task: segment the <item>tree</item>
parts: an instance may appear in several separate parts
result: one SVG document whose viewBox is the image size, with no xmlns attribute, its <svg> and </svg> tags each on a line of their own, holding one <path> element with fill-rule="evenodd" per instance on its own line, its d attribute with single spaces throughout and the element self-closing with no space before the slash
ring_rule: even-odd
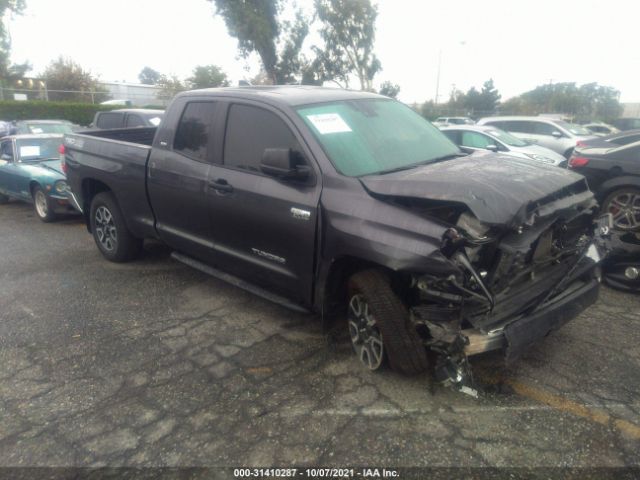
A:
<svg viewBox="0 0 640 480">
<path fill-rule="evenodd" d="M 619 102 L 620 92 L 613 87 L 599 85 L 594 82 L 579 86 L 572 82 L 552 83 L 542 85 L 509 100 L 501 105 L 501 110 L 506 112 L 524 114 L 553 113 L 561 113 L 579 119 L 588 120 L 592 119 L 611 120 L 620 115 L 622 108 Z"/>
<path fill-rule="evenodd" d="M 52 100 L 75 101 L 96 103 L 107 99 L 108 95 L 105 89 L 99 85 L 98 81 L 89 71 L 85 70 L 77 63 L 70 59 L 61 56 L 49 64 L 40 76 L 45 79 L 48 91 L 48 98 Z"/>
<path fill-rule="evenodd" d="M 295 81 L 295 77 L 300 75 L 302 66 L 309 64 L 301 53 L 301 47 L 308 33 L 308 20 L 298 11 L 294 22 L 283 21 L 280 17 L 282 6 L 282 0 L 207 0 L 215 3 L 216 13 L 223 17 L 230 35 L 238 39 L 238 47 L 242 57 L 246 58 L 255 51 L 260 57 L 263 69 L 273 84 L 279 84 Z M 279 52 L 278 45 L 283 45 Z"/>
<path fill-rule="evenodd" d="M 148 85 L 157 85 L 158 81 L 159 81 L 161 77 L 161 73 L 147 66 L 145 66 L 141 71 L 138 76 L 140 83 Z"/>
<path fill-rule="evenodd" d="M 400 91 L 400 86 L 389 81 L 386 81 L 381 84 L 379 94 L 384 95 L 388 97 L 396 99 Z"/>
<path fill-rule="evenodd" d="M 225 87 L 229 86 L 229 81 L 226 74 L 216 65 L 207 65 L 203 66 L 196 66 L 194 69 L 191 77 L 186 80 L 190 89 L 198 89 L 220 87 Z"/>
<path fill-rule="evenodd" d="M 29 63 L 14 65 L 11 64 L 10 60 L 11 40 L 4 21 L 8 13 L 20 15 L 23 11 L 26 5 L 24 0 L 0 0 L 0 81 L 5 80 L 10 80 L 22 77 L 30 68 Z"/>
<path fill-rule="evenodd" d="M 381 64 L 373 52 L 375 40 L 375 23 L 377 16 L 377 8 L 372 5 L 370 0 L 315 0 L 316 13 L 322 25 L 320 33 L 325 45 L 323 50 L 315 49 L 321 61 L 323 69 L 325 75 L 336 80 L 342 80 L 348 88 L 349 82 L 348 75 L 353 72 L 358 78 L 361 90 L 372 91 L 372 81 L 374 77 L 381 69 Z"/>
<path fill-rule="evenodd" d="M 160 90 L 156 95 L 158 99 L 163 101 L 167 101 L 171 100 L 174 96 L 183 91 L 187 90 L 187 87 L 177 76 L 173 75 L 169 76 L 165 75 L 161 75 L 158 81 L 157 85 L 162 88 Z"/>
</svg>

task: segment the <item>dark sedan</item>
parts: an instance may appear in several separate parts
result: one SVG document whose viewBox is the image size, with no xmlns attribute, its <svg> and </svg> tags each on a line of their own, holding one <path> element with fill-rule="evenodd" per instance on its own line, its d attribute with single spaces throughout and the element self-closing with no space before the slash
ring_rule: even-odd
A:
<svg viewBox="0 0 640 480">
<path fill-rule="evenodd" d="M 577 147 L 581 148 L 596 147 L 602 147 L 613 148 L 617 146 L 623 146 L 640 141 L 640 129 L 630 130 L 614 133 L 606 136 L 598 137 L 588 140 L 581 141 L 577 143 Z"/>
<path fill-rule="evenodd" d="M 609 143 L 605 146 L 582 146 L 576 148 L 569 162 L 569 168 L 584 175 L 587 179 L 590 188 L 596 195 L 601 204 L 603 212 L 607 212 L 613 215 L 614 228 L 623 231 L 640 231 L 640 141 L 626 145 L 618 146 Z"/>
</svg>

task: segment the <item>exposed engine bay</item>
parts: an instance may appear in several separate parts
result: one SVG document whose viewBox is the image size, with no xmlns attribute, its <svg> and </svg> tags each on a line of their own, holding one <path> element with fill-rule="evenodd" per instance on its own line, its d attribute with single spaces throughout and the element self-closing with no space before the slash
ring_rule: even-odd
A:
<svg viewBox="0 0 640 480">
<path fill-rule="evenodd" d="M 439 380 L 471 393 L 471 375 L 466 356 L 504 348 L 507 362 L 515 360 L 536 340 L 562 325 L 579 311 L 574 307 L 560 313 L 554 308 L 573 292 L 596 285 L 600 280 L 597 265 L 606 254 L 605 240 L 609 233 L 611 219 L 607 217 L 595 219 L 599 207 L 583 181 L 535 202 L 530 202 L 507 224 L 491 224 L 480 222 L 469 209 L 451 208 L 437 203 L 431 210 L 429 202 L 399 201 L 421 207 L 422 212 L 453 225 L 445 231 L 440 250 L 454 268 L 448 275 L 421 274 L 412 276 L 412 287 L 416 291 L 410 309 L 413 321 L 429 349 L 438 353 L 436 375 Z M 597 299 L 596 288 L 587 301 Z M 580 311 L 587 306 L 582 302 Z"/>
</svg>

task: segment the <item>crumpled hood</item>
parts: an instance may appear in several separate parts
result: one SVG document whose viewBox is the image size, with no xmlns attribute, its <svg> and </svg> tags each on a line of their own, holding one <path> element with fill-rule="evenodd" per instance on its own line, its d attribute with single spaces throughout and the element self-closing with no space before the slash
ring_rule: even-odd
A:
<svg viewBox="0 0 640 480">
<path fill-rule="evenodd" d="M 538 165 L 515 157 L 487 152 L 478 152 L 467 156 L 407 170 L 381 175 L 361 176 L 360 181 L 369 192 L 374 195 L 417 198 L 465 204 L 482 223 L 503 225 L 511 223 L 523 207 L 569 186 L 585 181 L 583 177 L 570 171 L 549 165 Z"/>
</svg>

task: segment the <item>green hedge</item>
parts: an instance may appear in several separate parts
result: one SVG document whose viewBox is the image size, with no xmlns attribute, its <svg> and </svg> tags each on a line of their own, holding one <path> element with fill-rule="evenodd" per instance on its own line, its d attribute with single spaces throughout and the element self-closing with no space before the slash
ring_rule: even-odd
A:
<svg viewBox="0 0 640 480">
<path fill-rule="evenodd" d="M 56 119 L 67 120 L 77 124 L 85 126 L 92 122 L 94 116 L 97 111 L 101 111 L 125 108 L 121 105 L 102 105 L 81 103 L 65 102 L 33 101 L 0 101 L 0 120 L 8 121 L 15 120 L 42 119 Z"/>
</svg>

